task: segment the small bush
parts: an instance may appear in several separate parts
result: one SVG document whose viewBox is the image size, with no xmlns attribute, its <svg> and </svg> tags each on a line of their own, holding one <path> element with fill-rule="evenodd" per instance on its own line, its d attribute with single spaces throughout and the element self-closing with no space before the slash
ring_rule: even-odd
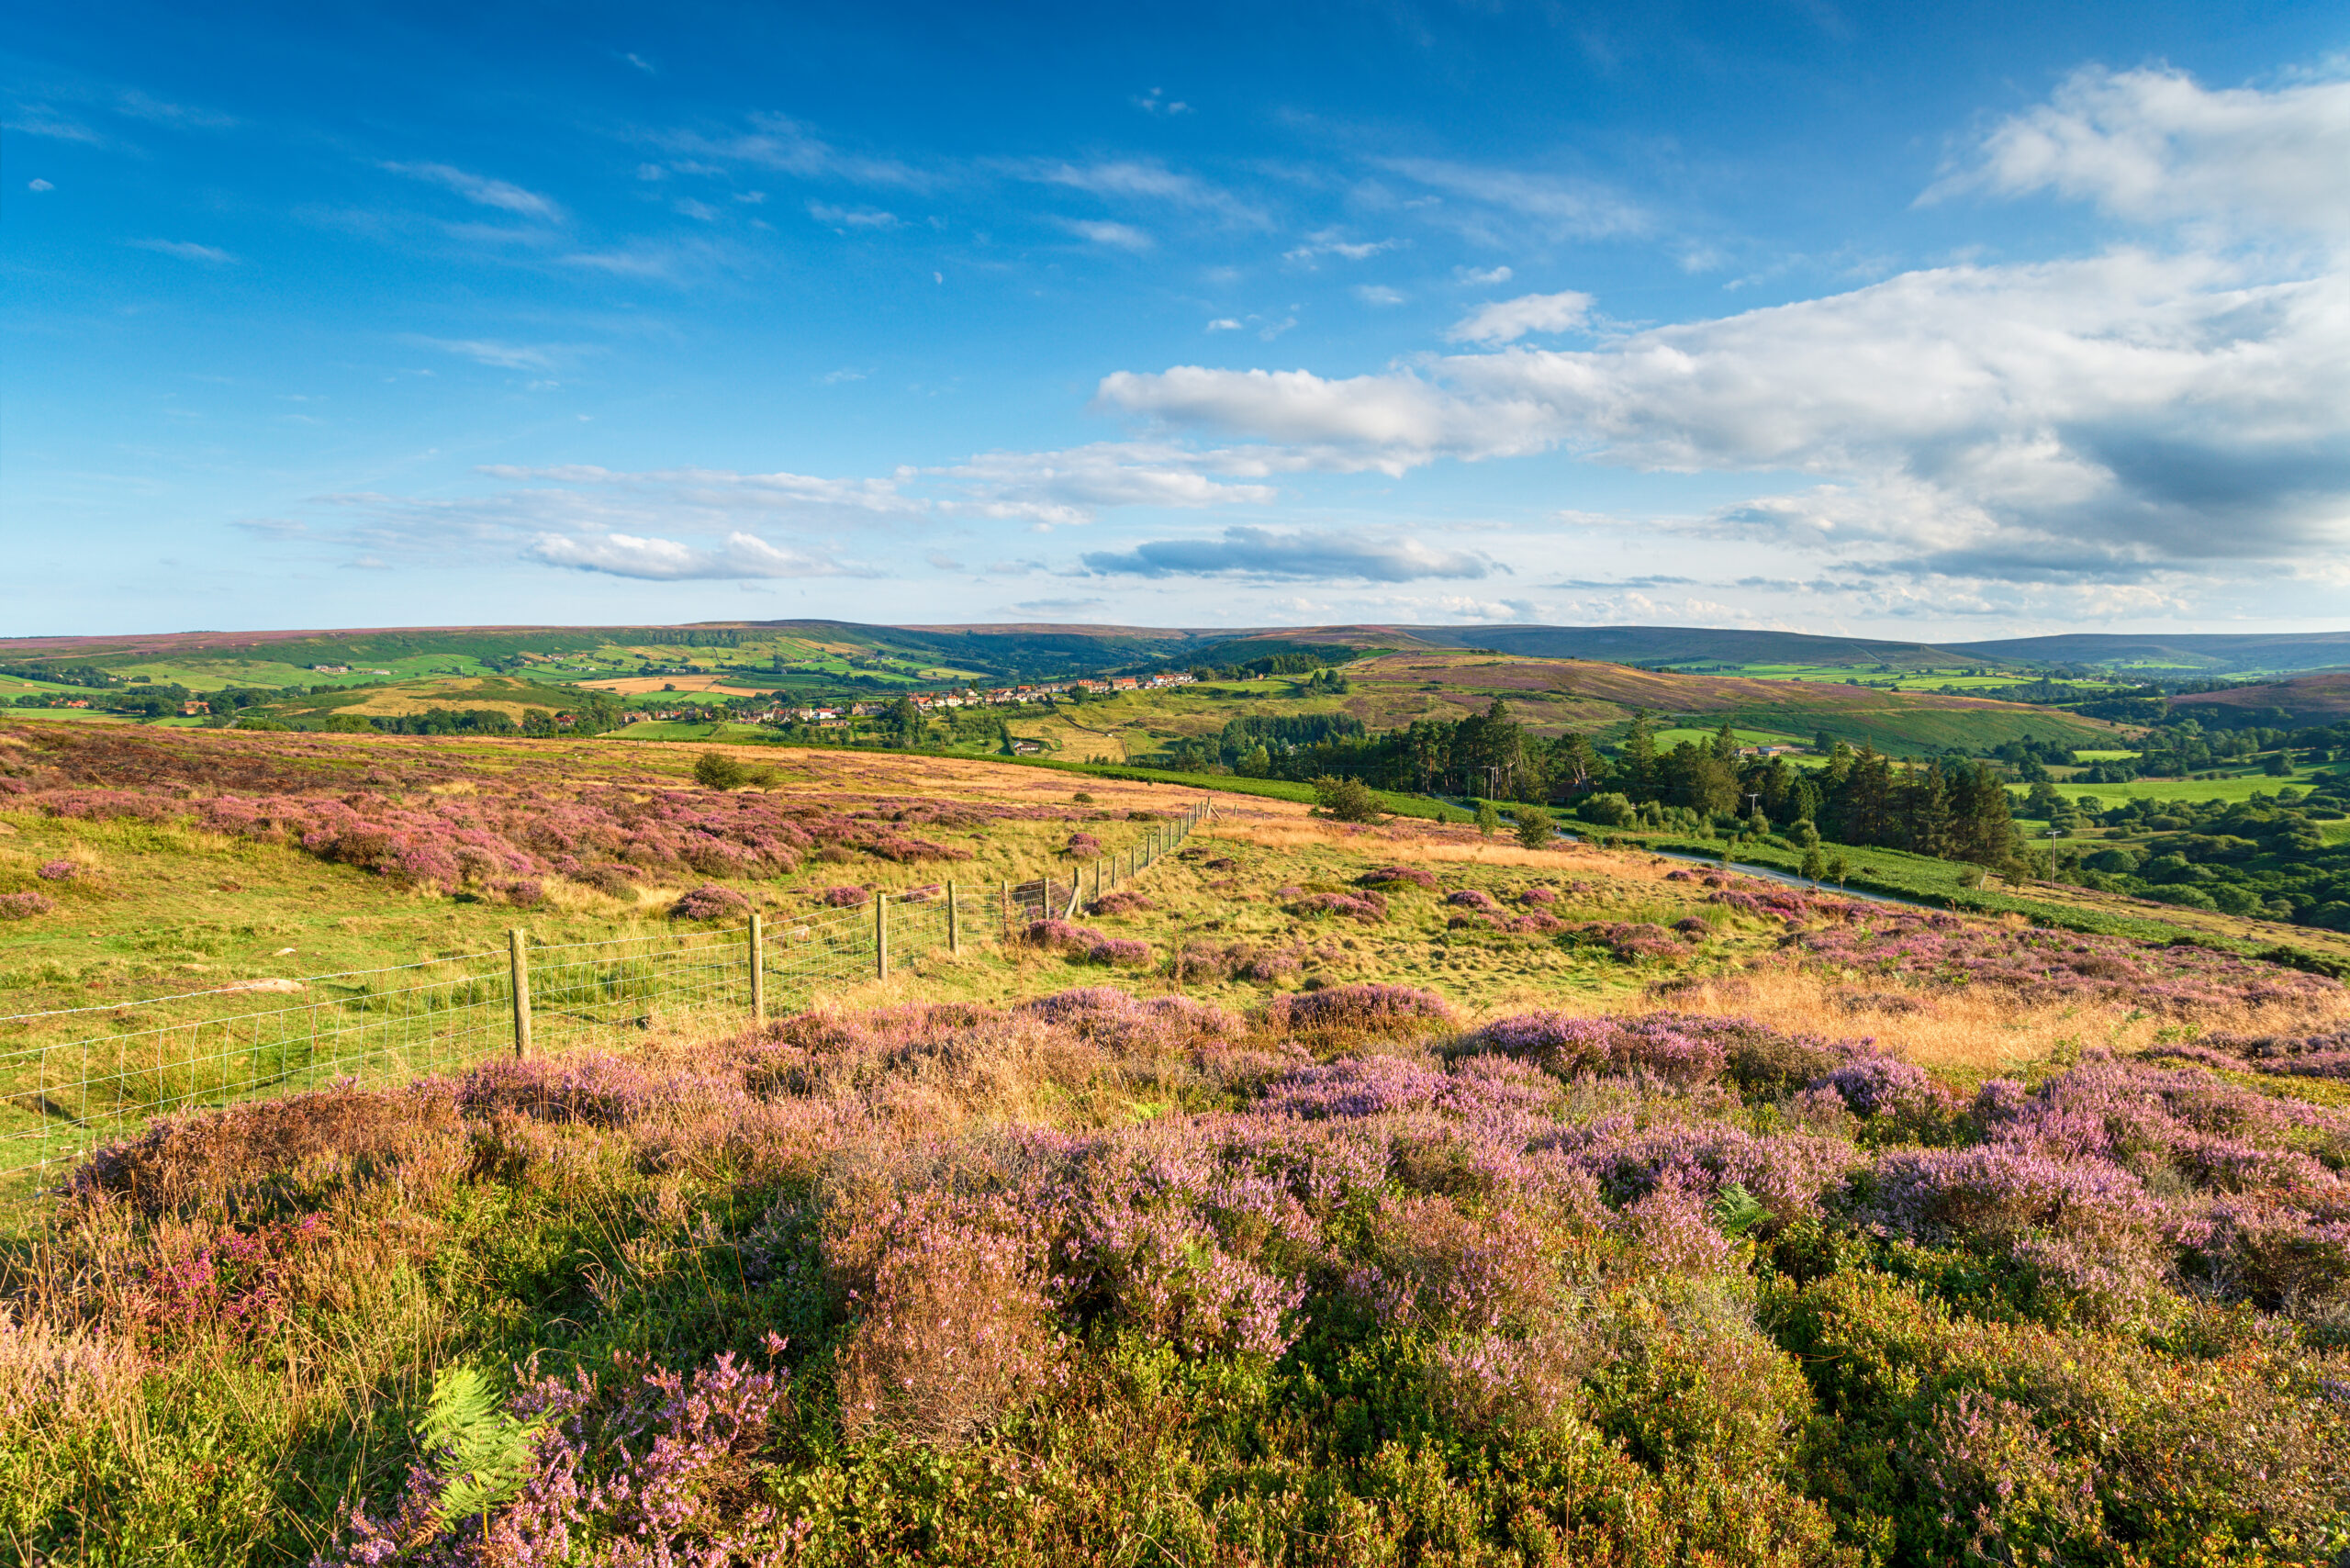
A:
<svg viewBox="0 0 2350 1568">
<path fill-rule="evenodd" d="M 871 895 L 867 889 L 860 886 L 841 884 L 827 887 L 816 895 L 819 902 L 827 907 L 835 908 L 849 908 L 860 906 L 868 902 Z"/>
<path fill-rule="evenodd" d="M 0 895 L 0 919 L 25 920 L 50 913 L 55 907 L 52 900 L 38 892 L 27 891 Z"/>
<path fill-rule="evenodd" d="M 1386 888 L 1397 883 L 1405 883 L 1433 891 L 1438 887 L 1438 880 L 1433 874 L 1420 868 L 1400 864 L 1377 868 L 1358 878 L 1359 883 L 1366 887 Z"/>
<path fill-rule="evenodd" d="M 1358 779 L 1325 777 L 1314 780 L 1317 809 L 1322 814 L 1341 822 L 1365 823 L 1378 821 L 1382 814 L 1377 796 Z"/>
<path fill-rule="evenodd" d="M 1339 986 L 1273 998 L 1262 1016 L 1273 1027 L 1306 1034 L 1375 1034 L 1406 1032 L 1449 1025 L 1454 1017 L 1450 1005 L 1436 992 L 1386 982 Z"/>
<path fill-rule="evenodd" d="M 669 912 L 671 918 L 703 921 L 745 913 L 750 909 L 749 901 L 742 893 L 720 884 L 706 883 L 688 890 L 673 904 Z"/>
<path fill-rule="evenodd" d="M 72 880 L 77 876 L 79 868 L 73 861 L 61 858 L 47 862 L 37 868 L 36 876 L 44 880 L 62 882 Z"/>
<path fill-rule="evenodd" d="M 694 768 L 694 778 L 706 788 L 721 790 L 731 790 L 740 788 L 748 781 L 748 771 L 741 762 L 729 755 L 712 750 L 704 752 L 698 757 Z"/>
</svg>

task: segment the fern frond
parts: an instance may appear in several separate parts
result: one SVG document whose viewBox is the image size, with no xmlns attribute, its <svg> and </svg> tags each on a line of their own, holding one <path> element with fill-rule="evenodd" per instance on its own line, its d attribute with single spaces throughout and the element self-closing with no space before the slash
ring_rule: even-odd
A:
<svg viewBox="0 0 2350 1568">
<path fill-rule="evenodd" d="M 504 1411 L 487 1379 L 476 1368 L 453 1365 L 436 1373 L 432 1390 L 416 1428 L 417 1439 L 442 1485 L 439 1506 L 444 1520 L 479 1514 L 513 1495 L 528 1478 L 538 1424 L 520 1423 Z"/>
</svg>

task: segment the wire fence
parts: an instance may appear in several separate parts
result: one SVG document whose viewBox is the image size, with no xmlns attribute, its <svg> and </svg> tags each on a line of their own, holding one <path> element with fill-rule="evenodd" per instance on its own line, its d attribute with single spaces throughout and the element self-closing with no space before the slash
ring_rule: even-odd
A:
<svg viewBox="0 0 2350 1568">
<path fill-rule="evenodd" d="M 543 943 L 516 929 L 504 950 L 460 954 L 403 966 L 292 980 L 248 980 L 213 991 L 1 1018 L 0 1078 L 0 1179 L 14 1181 L 71 1161 L 166 1113 L 229 1104 L 350 1081 L 382 1086 L 470 1066 L 495 1057 L 558 1051 L 640 1031 L 725 1021 L 747 1024 L 811 1005 L 820 992 L 890 977 L 919 955 L 1019 934 L 1029 921 L 1074 911 L 1085 894 L 1114 890 L 1179 846 L 1208 812 L 1202 805 L 1069 875 L 1002 886 L 996 898 L 950 882 L 876 896 L 867 905 L 779 921 L 753 914 L 745 924 L 570 943 Z"/>
</svg>

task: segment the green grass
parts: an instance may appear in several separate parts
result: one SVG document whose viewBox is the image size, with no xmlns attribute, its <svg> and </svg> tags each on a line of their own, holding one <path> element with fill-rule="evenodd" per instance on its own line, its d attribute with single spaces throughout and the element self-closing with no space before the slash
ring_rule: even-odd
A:
<svg viewBox="0 0 2350 1568">
<path fill-rule="evenodd" d="M 2272 778 L 2254 770 L 2216 779 L 2139 779 L 2121 784 L 2061 782 L 2053 786 L 2060 795 L 2074 799 L 2086 795 L 2097 797 L 2108 810 L 2133 798 L 2159 801 L 2244 801 L 2255 794 L 2273 794 L 2287 787 L 2308 792 L 2318 781 L 2332 781 L 2333 769 L 2297 768 L 2289 778 Z M 2020 800 L 2026 788 L 2018 786 L 2011 789 Z"/>
<path fill-rule="evenodd" d="M 1740 745 L 1809 745 L 1812 737 L 1786 732 L 1732 727 L 1733 737 Z M 1653 738 L 1660 750 L 1667 750 L 1684 742 L 1703 746 L 1711 742 L 1718 733 L 1718 726 L 1714 729 L 1692 727 L 1674 727 L 1655 732 Z"/>
</svg>

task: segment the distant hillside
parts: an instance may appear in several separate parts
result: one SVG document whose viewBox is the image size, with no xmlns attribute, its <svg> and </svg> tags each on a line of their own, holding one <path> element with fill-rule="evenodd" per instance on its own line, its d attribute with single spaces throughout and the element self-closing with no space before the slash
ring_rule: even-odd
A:
<svg viewBox="0 0 2350 1568">
<path fill-rule="evenodd" d="M 1346 708 L 1374 729 L 1393 727 L 1417 717 L 1452 717 L 1497 695 L 1510 701 L 1521 719 L 1544 730 L 1602 728 L 1623 721 L 1638 709 L 1788 734 L 1807 742 L 1819 733 L 1900 756 L 1934 753 L 1954 746 L 1975 751 L 2027 736 L 2077 746 L 2112 745 L 2118 733 L 2112 726 L 2049 709 L 1979 698 L 1894 691 L 1823 682 L 1662 673 L 1589 661 L 1454 653 L 1398 653 L 1356 661 L 1346 670 L 1354 694 Z"/>
<path fill-rule="evenodd" d="M 1417 639 L 1441 646 L 1485 648 L 1535 657 L 1587 659 L 1632 664 L 1749 663 L 1823 665 L 1842 666 L 1888 665 L 1896 668 L 1937 667 L 1966 662 L 1948 649 L 1917 644 L 1766 631 L 1638 626 L 1605 627 L 1515 626 L 1460 628 L 1410 628 Z"/>
<path fill-rule="evenodd" d="M 2294 723 L 2328 724 L 2350 715 L 2350 669 L 2301 677 L 2295 679 L 2185 695 L 2173 700 L 2175 708 L 2279 709 Z"/>
<path fill-rule="evenodd" d="M 710 622 L 679 626 L 489 626 L 223 632 L 0 639 L 0 665 L 84 664 L 213 684 L 243 678 L 285 685 L 318 665 L 389 668 L 396 677 L 473 673 L 594 657 L 613 676 L 613 655 L 666 649 L 731 650 L 723 663 L 766 663 L 773 675 L 831 659 L 894 662 L 906 681 L 920 682 L 932 668 L 995 680 L 1046 678 L 1192 664 L 1239 662 L 1236 650 L 1418 652 L 1489 650 L 1516 656 L 1646 666 L 1794 666 L 1782 674 L 1839 670 L 1943 671 L 1968 665 L 2017 673 L 2058 665 L 2165 676 L 2287 675 L 2350 666 L 2350 631 L 2282 634 L 2133 636 L 2088 633 L 1936 644 L 1774 631 L 1656 626 L 1424 626 L 1369 623 L 1278 627 L 1159 627 L 1035 623 L 877 625 L 823 620 Z"/>
<path fill-rule="evenodd" d="M 2350 666 L 2350 631 L 2300 633 L 2252 634 L 2157 634 L 2137 635 L 2084 633 L 1943 644 L 1952 653 L 2039 665 L 2072 664 L 2115 669 L 2141 669 L 2148 673 L 2206 673 L 2215 675 L 2279 673 Z"/>
</svg>

